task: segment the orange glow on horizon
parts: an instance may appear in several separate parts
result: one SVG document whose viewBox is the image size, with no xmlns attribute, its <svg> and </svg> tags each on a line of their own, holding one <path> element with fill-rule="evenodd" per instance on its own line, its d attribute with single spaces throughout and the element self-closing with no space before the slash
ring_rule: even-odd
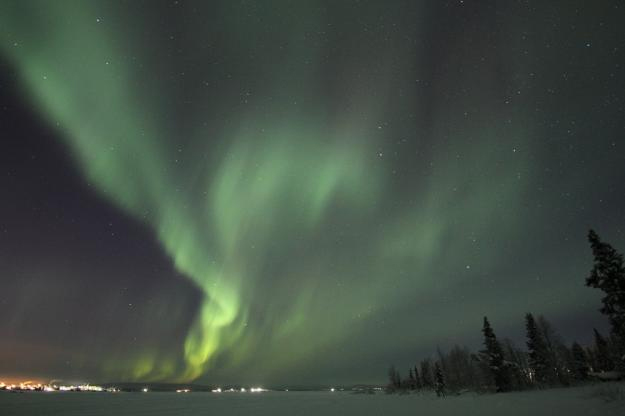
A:
<svg viewBox="0 0 625 416">
<path fill-rule="evenodd" d="M 22 384 L 26 385 L 35 384 L 46 384 L 50 381 L 48 380 L 41 379 L 29 377 L 10 376 L 6 376 L 0 375 L 0 383 L 5 383 L 7 386 L 12 384 L 17 385 Z"/>
</svg>

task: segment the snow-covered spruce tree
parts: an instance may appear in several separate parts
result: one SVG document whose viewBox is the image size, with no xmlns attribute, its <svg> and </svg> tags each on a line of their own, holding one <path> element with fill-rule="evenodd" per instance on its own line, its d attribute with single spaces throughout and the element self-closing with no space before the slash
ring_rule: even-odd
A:
<svg viewBox="0 0 625 416">
<path fill-rule="evenodd" d="M 549 382 L 553 382 L 552 372 L 551 370 L 552 366 L 543 336 L 536 323 L 535 319 L 531 313 L 526 313 L 527 344 L 529 355 L 529 365 L 533 373 L 532 380 L 536 384 L 541 385 Z"/>
<path fill-rule="evenodd" d="M 614 370 L 614 363 L 611 357 L 610 350 L 607 340 L 595 329 L 593 329 L 594 333 L 595 343 L 594 349 L 596 364 L 597 368 L 593 369 L 596 371 L 602 372 Z"/>
<path fill-rule="evenodd" d="M 591 245 L 594 258 L 594 264 L 589 277 L 586 278 L 586 285 L 590 287 L 601 289 L 605 294 L 602 300 L 603 307 L 599 310 L 608 317 L 611 325 L 611 331 L 615 341 L 615 347 L 618 357 L 617 368 L 620 370 L 625 370 L 625 267 L 623 263 L 623 256 L 619 253 L 609 244 L 602 241 L 594 230 L 589 230 L 588 239 Z"/>
<path fill-rule="evenodd" d="M 435 385 L 434 385 L 436 393 L 438 397 L 444 397 L 446 388 L 445 385 L 445 381 L 442 368 L 438 361 L 435 364 Z"/>
<path fill-rule="evenodd" d="M 482 352 L 489 365 L 489 369 L 493 376 L 497 392 L 504 392 L 510 390 L 511 383 L 508 365 L 504 359 L 502 348 L 486 316 L 484 318 L 483 328 L 482 330 L 484 337 L 484 343 L 486 350 Z"/>
<path fill-rule="evenodd" d="M 587 356 L 583 348 L 576 342 L 574 342 L 571 349 L 573 358 L 573 377 L 578 381 L 584 381 L 588 379 L 589 365 Z"/>
</svg>

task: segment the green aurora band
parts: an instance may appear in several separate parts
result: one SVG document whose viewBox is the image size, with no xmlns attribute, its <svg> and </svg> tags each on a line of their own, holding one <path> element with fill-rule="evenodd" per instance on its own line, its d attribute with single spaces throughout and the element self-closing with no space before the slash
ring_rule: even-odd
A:
<svg viewBox="0 0 625 416">
<path fill-rule="evenodd" d="M 374 153 L 367 154 L 367 138 L 348 125 L 321 130 L 317 119 L 304 120 L 300 113 L 288 117 L 272 130 L 257 131 L 254 118 L 238 121 L 231 131 L 219 133 L 231 137 L 231 145 L 215 156 L 202 132 L 188 132 L 197 138 L 201 156 L 184 154 L 170 143 L 150 103 L 159 100 L 145 95 L 154 94 L 132 86 L 137 83 L 131 68 L 115 59 L 130 53 L 120 36 L 114 36 L 105 24 L 99 25 L 96 19 L 113 20 L 113 16 L 105 18 L 85 2 L 57 4 L 45 2 L 38 3 L 3 5 L 2 48 L 22 71 L 24 83 L 39 108 L 57 126 L 87 177 L 103 195 L 134 216 L 150 225 L 178 270 L 191 279 L 204 295 L 205 299 L 184 343 L 185 369 L 180 372 L 170 360 L 150 354 L 140 357 L 129 379 L 195 379 L 211 366 L 211 361 L 218 353 L 228 350 L 235 361 L 251 350 L 256 334 L 245 328 L 256 283 L 254 277 L 267 258 L 260 248 L 279 242 L 272 241 L 276 227 L 286 227 L 291 235 L 281 234 L 281 240 L 288 240 L 302 233 L 311 232 L 323 219 L 333 202 L 345 210 L 363 209 L 373 202 L 381 182 L 378 172 L 370 172 L 367 161 Z M 297 338 L 298 326 L 305 318 L 312 299 L 299 295 L 280 312 L 291 318 L 271 330 L 280 339 Z M 171 154 L 177 159 L 185 159 L 184 165 L 179 167 Z M 281 73 L 274 82 L 283 82 L 286 78 Z M 31 31 L 34 21 L 39 30 Z"/>
<path fill-rule="evenodd" d="M 109 357 L 102 370 L 109 376 L 135 380 L 194 380 L 212 371 L 230 375 L 251 367 L 260 374 L 284 374 L 301 362 L 344 347 L 383 321 L 397 304 L 424 303 L 447 290 L 471 290 L 471 270 L 495 271 L 500 263 L 483 258 L 483 253 L 501 245 L 494 232 L 506 239 L 522 230 L 523 214 L 516 211 L 532 178 L 528 157 L 531 124 L 516 114 L 514 129 L 491 125 L 487 116 L 467 121 L 463 115 L 469 101 L 427 102 L 409 89 L 398 95 L 399 85 L 414 85 L 415 62 L 400 58 L 414 53 L 414 43 L 404 42 L 388 50 L 372 41 L 356 44 L 348 64 L 333 68 L 342 85 L 328 85 L 327 62 L 343 59 L 309 36 L 323 31 L 329 24 L 319 14 L 316 2 L 273 2 L 281 15 L 257 8 L 258 19 L 245 19 L 245 5 L 215 5 L 219 29 L 200 21 L 201 13 L 185 12 L 190 33 L 186 39 L 153 35 L 160 22 L 118 3 L 5 1 L 0 7 L 0 51 L 21 76 L 22 85 L 34 107 L 58 132 L 86 179 L 100 195 L 151 229 L 173 263 L 202 293 L 203 299 L 179 351 L 146 350 L 135 356 Z M 425 109 L 437 115 L 427 134 L 446 142 L 445 150 L 423 143 L 423 155 L 411 162 L 396 155 L 402 137 L 413 137 L 418 121 L 393 114 L 395 108 Z M 484 113 L 507 115 L 492 97 L 499 97 L 487 71 L 482 75 L 466 75 L 457 85 L 481 84 L 473 98 L 484 102 Z M 501 307 L 500 319 L 523 308 L 523 299 L 509 299 L 504 308 L 498 295 L 490 301 L 466 300 L 478 321 L 482 308 Z M 434 318 L 461 333 L 465 328 L 450 314 L 441 313 Z M 426 345 L 439 337 L 444 329 L 424 328 L 420 339 Z M 219 36 L 222 55 L 200 46 Z M 364 21 L 375 22 L 380 11 L 372 5 L 363 16 Z M 367 348 L 379 351 L 389 338 L 371 339 Z M 395 19 L 408 26 L 412 18 L 391 7 Z M 252 68 L 242 57 L 263 54 Z M 185 73 L 175 67 L 179 60 L 196 69 Z M 353 39 L 333 41 L 345 50 Z M 323 96 L 330 91 L 337 96 L 330 104 Z M 364 350 L 353 350 L 355 358 L 367 356 Z M 387 331 L 390 337 L 401 333 L 399 328 Z M 511 147 L 525 148 L 513 155 Z M 421 28 L 413 27 L 415 39 Z"/>
</svg>

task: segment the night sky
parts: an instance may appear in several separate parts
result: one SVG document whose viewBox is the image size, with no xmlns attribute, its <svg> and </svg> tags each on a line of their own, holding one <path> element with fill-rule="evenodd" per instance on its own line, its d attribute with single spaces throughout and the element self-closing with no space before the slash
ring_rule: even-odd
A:
<svg viewBox="0 0 625 416">
<path fill-rule="evenodd" d="M 605 331 L 608 322 L 598 313 L 600 292 L 583 286 L 593 262 L 585 234 L 591 227 L 621 252 L 625 250 L 625 8 L 623 1 L 215 1 L 6 1 L 0 2 L 0 375 L 107 381 L 180 381 L 285 384 L 383 382 L 390 363 L 403 367 L 458 342 L 479 349 L 482 317 L 487 314 L 499 338 L 510 337 L 523 347 L 524 313 L 546 314 L 567 341 L 590 342 L 593 326 Z"/>
</svg>

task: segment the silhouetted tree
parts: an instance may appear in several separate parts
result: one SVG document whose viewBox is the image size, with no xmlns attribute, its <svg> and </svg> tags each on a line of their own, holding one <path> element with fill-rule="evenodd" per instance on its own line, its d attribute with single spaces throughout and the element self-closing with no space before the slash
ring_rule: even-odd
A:
<svg viewBox="0 0 625 416">
<path fill-rule="evenodd" d="M 391 391 L 396 391 L 400 389 L 401 387 L 401 378 L 400 374 L 393 365 L 389 368 L 388 372 L 389 382 L 387 389 Z"/>
<path fill-rule="evenodd" d="M 419 390 L 424 387 L 423 386 L 421 378 L 419 374 L 419 370 L 417 365 L 415 365 L 414 369 L 415 385 L 415 389 Z"/>
<path fill-rule="evenodd" d="M 473 384 L 474 388 L 478 391 L 487 392 L 495 383 L 492 372 L 491 372 L 489 363 L 482 351 L 481 351 L 476 354 L 475 353 L 471 354 L 472 363 L 474 363 L 476 367 L 477 371 L 476 378 Z"/>
<path fill-rule="evenodd" d="M 502 349 L 490 324 L 486 316 L 484 318 L 483 328 L 482 330 L 484 337 L 484 344 L 486 349 L 483 353 L 489 365 L 489 368 L 493 376 L 497 392 L 504 392 L 510 390 L 510 378 L 509 369 L 507 363 L 505 362 Z"/>
<path fill-rule="evenodd" d="M 594 264 L 589 277 L 586 280 L 586 286 L 600 289 L 606 294 L 602 299 L 603 307 L 599 310 L 608 317 L 611 325 L 611 330 L 616 342 L 615 346 L 618 352 L 618 367 L 625 370 L 625 267 L 623 263 L 623 256 L 619 253 L 609 244 L 602 241 L 594 230 L 590 230 L 588 236 L 594 256 Z"/>
<path fill-rule="evenodd" d="M 477 369 L 469 351 L 467 347 L 463 347 L 456 345 L 444 356 L 444 368 L 441 364 L 444 374 L 446 390 L 458 392 L 465 389 L 476 387 L 476 377 Z"/>
<path fill-rule="evenodd" d="M 445 381 L 442 368 L 438 361 L 435 364 L 435 390 L 438 397 L 444 397 L 445 395 Z"/>
<path fill-rule="evenodd" d="M 552 382 L 558 382 L 563 385 L 567 385 L 570 383 L 569 376 L 569 364 L 571 361 L 571 353 L 561 339 L 554 328 L 542 315 L 537 318 L 537 324 L 545 344 L 548 358 L 548 362 L 550 366 L 549 372 Z"/>
<path fill-rule="evenodd" d="M 587 347 L 584 349 L 587 357 L 588 358 L 588 362 L 590 369 L 590 371 L 598 371 L 599 366 L 597 361 L 596 354 L 594 346 L 590 346 L 592 347 Z"/>
<path fill-rule="evenodd" d="M 527 344 L 529 355 L 529 365 L 533 372 L 532 380 L 539 384 L 543 384 L 552 381 L 551 372 L 552 362 L 551 364 L 545 341 L 541 332 L 538 327 L 532 313 L 526 313 Z"/>
<path fill-rule="evenodd" d="M 443 376 L 445 380 L 445 387 L 447 388 L 450 386 L 446 383 L 448 382 L 447 376 L 449 372 L 449 368 L 446 355 L 443 353 L 439 346 L 438 345 L 436 351 L 438 359 L 435 363 L 436 364 L 437 362 L 443 374 Z M 435 384 L 436 386 L 436 371 L 434 371 L 434 376 Z"/>
<path fill-rule="evenodd" d="M 595 359 L 597 368 L 594 370 L 601 371 L 612 371 L 614 368 L 614 364 L 611 358 L 610 353 L 609 346 L 607 340 L 594 328 L 595 346 L 594 351 L 595 355 Z"/>
<path fill-rule="evenodd" d="M 571 349 L 572 353 L 573 361 L 573 376 L 576 380 L 581 381 L 587 380 L 588 378 L 589 367 L 588 358 L 583 348 L 576 342 L 574 342 Z"/>
<path fill-rule="evenodd" d="M 420 362 L 421 372 L 421 377 L 423 388 L 430 389 L 434 389 L 434 381 L 432 373 L 432 368 L 430 359 L 425 359 Z"/>
<path fill-rule="evenodd" d="M 502 343 L 502 347 L 504 354 L 504 358 L 506 362 L 510 363 L 511 389 L 518 390 L 527 388 L 531 383 L 530 371 L 528 363 L 527 353 L 517 348 L 512 341 L 508 339 L 504 339 Z"/>
</svg>

